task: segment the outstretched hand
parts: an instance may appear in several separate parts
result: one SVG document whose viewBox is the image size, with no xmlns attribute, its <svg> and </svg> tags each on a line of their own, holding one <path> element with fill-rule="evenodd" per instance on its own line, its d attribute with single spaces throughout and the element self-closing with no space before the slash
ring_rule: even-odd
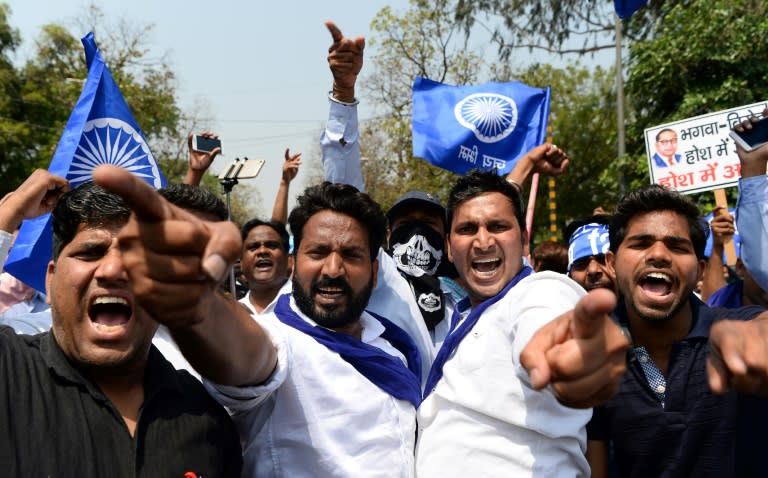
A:
<svg viewBox="0 0 768 478">
<path fill-rule="evenodd" d="M 286 148 L 285 153 L 285 161 L 282 168 L 282 178 L 281 178 L 284 183 L 288 184 L 295 178 L 298 173 L 299 167 L 301 164 L 301 157 L 302 153 L 297 153 L 291 156 L 289 148 Z"/>
<path fill-rule="evenodd" d="M 710 389 L 713 393 L 720 394 L 732 389 L 742 393 L 758 394 L 768 397 L 768 337 L 768 313 L 764 313 L 757 318 L 750 321 L 725 320 L 719 321 L 712 326 L 710 333 L 710 341 L 712 350 L 707 361 L 707 372 Z"/>
<path fill-rule="evenodd" d="M 608 315 L 616 307 L 616 296 L 608 290 L 597 289 L 590 292 L 577 303 L 574 309 L 563 314 L 537 331 L 520 355 L 521 364 L 528 370 L 533 388 L 540 389 L 551 383 L 559 401 L 565 405 L 576 408 L 586 408 L 598 405 L 610 399 L 615 393 L 626 367 L 626 352 L 630 344 L 626 337 Z"/>
<path fill-rule="evenodd" d="M 193 150 L 193 133 L 189 133 L 187 140 L 188 146 L 188 156 L 189 160 L 187 173 L 185 177 L 184 183 L 198 185 L 201 181 L 204 174 L 210 167 L 217 155 L 221 153 L 221 148 L 216 146 L 211 152 Z M 203 137 L 217 139 L 219 138 L 214 132 L 206 131 L 199 134 Z"/>
<path fill-rule="evenodd" d="M 326 21 L 325 24 L 332 37 L 333 42 L 329 48 L 328 61 L 334 80 L 333 85 L 333 94 L 336 99 L 345 102 L 354 102 L 354 91 L 355 85 L 363 64 L 363 53 L 365 46 L 365 39 L 361 35 L 353 39 L 345 37 L 337 26 L 331 21 Z"/>
<path fill-rule="evenodd" d="M 241 248 L 240 234 L 236 226 L 229 222 L 207 222 L 169 203 L 147 184 L 126 170 L 112 166 L 100 166 L 93 171 L 94 182 L 123 198 L 134 213 L 118 236 L 124 263 L 136 298 L 156 321 L 169 325 L 192 325 L 203 318 L 208 300 L 218 296 L 218 284 L 239 255 Z"/>
</svg>

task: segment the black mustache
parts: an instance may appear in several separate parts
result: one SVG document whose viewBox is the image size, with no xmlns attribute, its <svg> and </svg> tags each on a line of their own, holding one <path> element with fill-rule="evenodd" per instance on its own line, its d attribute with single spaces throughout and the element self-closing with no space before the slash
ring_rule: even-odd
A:
<svg viewBox="0 0 768 478">
<path fill-rule="evenodd" d="M 339 278 L 326 278 L 318 281 L 314 282 L 312 286 L 312 290 L 313 294 L 319 293 L 319 289 L 324 288 L 335 288 L 340 289 L 343 294 L 347 295 L 351 294 L 352 290 L 348 282 L 343 279 Z"/>
</svg>

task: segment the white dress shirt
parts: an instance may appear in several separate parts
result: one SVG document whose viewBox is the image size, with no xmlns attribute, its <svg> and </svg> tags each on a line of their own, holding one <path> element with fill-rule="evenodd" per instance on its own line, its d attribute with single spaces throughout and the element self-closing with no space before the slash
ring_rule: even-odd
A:
<svg viewBox="0 0 768 478">
<path fill-rule="evenodd" d="M 245 296 L 238 301 L 245 305 L 251 312 L 253 316 L 263 315 L 272 312 L 280 296 L 292 293 L 292 280 L 287 279 L 270 303 L 266 306 L 262 312 L 257 312 L 250 300 L 250 290 Z"/>
<path fill-rule="evenodd" d="M 442 378 L 418 409 L 419 435 L 416 455 L 417 477 L 490 477 L 589 476 L 590 470 L 584 455 L 586 447 L 586 425 L 591 417 L 591 410 L 572 409 L 559 404 L 549 388 L 537 392 L 531 387 L 528 374 L 519 362 L 520 353 L 538 328 L 571 308 L 586 293 L 578 284 L 563 275 L 552 272 L 540 272 L 527 277 L 507 292 L 506 296 L 488 308 L 444 365 Z"/>
<path fill-rule="evenodd" d="M 357 111 L 357 103 L 349 105 L 342 104 L 329 98 L 330 107 L 328 120 L 320 141 L 322 153 L 324 176 L 325 180 L 334 183 L 350 184 L 356 187 L 361 192 L 365 191 L 360 160 L 360 152 Z"/>
<path fill-rule="evenodd" d="M 393 398 L 363 376 L 350 364 L 308 335 L 282 322 L 272 313 L 255 318 L 271 337 L 277 349 L 277 368 L 265 384 L 251 387 L 230 387 L 204 382 L 212 395 L 229 410 L 240 432 L 244 454 L 244 477 L 413 477 L 416 427 L 414 406 L 410 402 Z M 383 325 L 365 312 L 361 318 L 363 329 L 361 340 L 405 361 L 402 355 L 380 336 L 384 329 Z M 301 313 L 291 298 L 291 307 L 304 320 L 313 325 L 312 321 Z"/>
<path fill-rule="evenodd" d="M 739 184 L 740 188 L 736 216 L 736 224 L 741 241 L 740 255 L 743 262 L 750 274 L 763 290 L 768 290 L 768 177 L 763 175 L 740 179 Z"/>
</svg>

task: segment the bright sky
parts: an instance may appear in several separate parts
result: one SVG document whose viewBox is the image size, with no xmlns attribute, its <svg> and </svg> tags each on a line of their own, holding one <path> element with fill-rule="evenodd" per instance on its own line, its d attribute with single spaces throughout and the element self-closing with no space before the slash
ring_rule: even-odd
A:
<svg viewBox="0 0 768 478">
<path fill-rule="evenodd" d="M 226 163 L 238 157 L 263 158 L 267 163 L 257 179 L 247 181 L 260 190 L 262 203 L 256 214 L 270 216 L 280 177 L 284 150 L 289 146 L 292 152 L 304 152 L 305 161 L 299 174 L 292 184 L 289 207 L 293 207 L 295 196 L 304 189 L 304 178 L 308 177 L 309 156 L 319 152 L 318 142 L 328 111 L 327 94 L 333 81 L 325 59 L 331 40 L 323 21 L 332 19 L 348 37 L 370 36 L 369 25 L 378 11 L 388 4 L 396 13 L 404 13 L 409 7 L 408 0 L 277 0 L 222 0 L 215 2 L 196 0 L 93 0 L 109 20 L 108 25 L 115 26 L 120 18 L 141 25 L 151 24 L 155 26 L 146 42 L 154 58 L 167 54 L 178 81 L 177 93 L 181 107 L 190 114 L 198 103 L 206 106 L 201 110 L 211 123 L 201 125 L 219 133 L 225 156 L 218 158 L 211 169 L 215 174 Z M 24 42 L 20 51 L 19 62 L 33 54 L 33 42 L 38 36 L 42 25 L 49 23 L 63 24 L 80 37 L 88 32 L 74 32 L 75 18 L 88 10 L 89 0 L 1 0 L 9 3 L 12 11 L 9 24 L 20 30 Z M 601 59 L 583 58 L 586 63 L 611 64 L 613 52 L 601 52 Z M 361 97 L 360 120 L 374 116 L 365 97 Z M 562 58 L 537 54 L 526 59 L 563 64 Z M 363 68 L 362 79 L 373 73 L 369 61 Z"/>
<path fill-rule="evenodd" d="M 270 215 L 279 180 L 285 147 L 308 156 L 314 150 L 327 115 L 327 95 L 332 81 L 326 58 L 331 39 L 323 23 L 327 19 L 333 20 L 347 36 L 369 35 L 369 26 L 376 13 L 387 4 L 400 13 L 408 8 L 408 0 L 284 0 L 280 1 L 246 0 L 224 0 L 216 2 L 196 0 L 134 0 L 130 1 L 96 0 L 95 4 L 110 18 L 123 18 L 141 25 L 152 23 L 155 27 L 146 42 L 154 58 L 167 52 L 178 81 L 177 93 L 182 108 L 191 108 L 197 103 L 206 104 L 212 122 L 208 126 L 220 135 L 225 156 L 218 158 L 212 169 L 237 157 L 264 158 L 267 162 L 259 177 L 251 181 L 262 193 L 261 215 Z M 11 5 L 10 24 L 19 30 L 24 41 L 20 59 L 30 56 L 42 25 L 55 22 L 71 28 L 77 15 L 87 11 L 89 2 L 76 0 L 2 0 Z M 301 192 L 307 171 L 302 169 L 291 187 L 291 206 L 297 193 Z M 361 118 L 370 117 L 364 99 L 359 109 Z M 71 31 L 80 36 L 88 33 Z M 363 74 L 370 73 L 364 65 Z"/>
</svg>

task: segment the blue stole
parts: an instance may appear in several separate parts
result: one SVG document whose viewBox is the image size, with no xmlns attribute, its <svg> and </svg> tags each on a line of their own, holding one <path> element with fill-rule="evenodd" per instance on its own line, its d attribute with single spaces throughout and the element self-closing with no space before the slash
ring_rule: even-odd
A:
<svg viewBox="0 0 768 478">
<path fill-rule="evenodd" d="M 471 310 L 468 316 L 458 327 L 451 331 L 441 347 L 433 363 L 428 376 L 424 393 L 424 400 L 428 396 L 442 378 L 444 365 L 449 358 L 453 356 L 454 352 L 465 337 L 473 328 L 485 310 L 506 295 L 508 291 L 524 278 L 532 274 L 533 270 L 528 266 L 524 266 L 522 270 L 496 295 L 486 300 Z M 453 327 L 459 321 L 460 311 L 465 309 L 468 304 L 468 300 L 466 297 L 454 310 L 454 315 L 452 318 Z"/>
<path fill-rule="evenodd" d="M 401 352 L 409 363 L 407 369 L 400 359 L 391 355 L 376 347 L 365 343 L 349 335 L 337 332 L 318 326 L 313 326 L 300 317 L 290 306 L 290 294 L 284 294 L 279 298 L 275 308 L 275 315 L 282 322 L 308 335 L 340 356 L 371 382 L 395 398 L 409 401 L 417 408 L 421 401 L 421 390 L 420 386 L 421 364 L 419 352 L 410 336 L 392 322 L 379 316 L 371 314 L 384 325 L 385 329 L 381 336 Z"/>
</svg>

